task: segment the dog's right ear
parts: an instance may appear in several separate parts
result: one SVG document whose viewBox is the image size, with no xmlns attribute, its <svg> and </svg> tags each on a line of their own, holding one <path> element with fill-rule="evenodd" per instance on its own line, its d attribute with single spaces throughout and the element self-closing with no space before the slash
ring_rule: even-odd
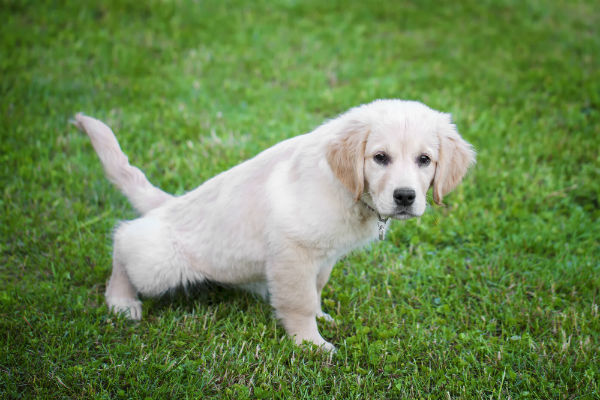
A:
<svg viewBox="0 0 600 400">
<path fill-rule="evenodd" d="M 341 182 L 353 195 L 357 201 L 364 191 L 364 162 L 365 148 L 369 131 L 368 127 L 361 123 L 357 122 L 348 122 L 345 126 L 328 145 L 326 156 L 329 165 L 333 173 Z"/>
</svg>

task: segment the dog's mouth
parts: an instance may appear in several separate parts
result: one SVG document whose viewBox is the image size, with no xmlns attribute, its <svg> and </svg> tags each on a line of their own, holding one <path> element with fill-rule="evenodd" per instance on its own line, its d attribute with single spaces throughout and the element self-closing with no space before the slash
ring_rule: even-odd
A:
<svg viewBox="0 0 600 400">
<path fill-rule="evenodd" d="M 417 217 L 417 215 L 407 210 L 401 210 L 392 215 L 392 218 L 400 220 L 404 220 L 409 219 L 415 217 Z"/>
<path fill-rule="evenodd" d="M 391 210 L 391 212 L 381 212 L 377 209 L 371 206 L 367 203 L 363 201 L 363 203 L 368 209 L 377 214 L 377 215 L 381 221 L 382 218 L 386 220 L 390 218 L 398 220 L 405 220 L 416 217 L 421 216 L 418 214 L 413 211 L 413 207 L 409 206 L 405 207 L 401 206 Z"/>
</svg>

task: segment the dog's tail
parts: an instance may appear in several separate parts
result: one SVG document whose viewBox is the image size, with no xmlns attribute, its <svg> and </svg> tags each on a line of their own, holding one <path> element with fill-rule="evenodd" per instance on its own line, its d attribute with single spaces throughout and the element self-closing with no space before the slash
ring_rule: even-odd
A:
<svg viewBox="0 0 600 400">
<path fill-rule="evenodd" d="M 111 129 L 101 121 L 78 113 L 72 122 L 90 137 L 93 146 L 100 159 L 108 178 L 129 200 L 138 212 L 144 214 L 162 204 L 173 196 L 152 185 L 147 179 L 143 172 L 136 167 L 130 165 L 127 156 L 123 153 L 115 136 Z"/>
</svg>

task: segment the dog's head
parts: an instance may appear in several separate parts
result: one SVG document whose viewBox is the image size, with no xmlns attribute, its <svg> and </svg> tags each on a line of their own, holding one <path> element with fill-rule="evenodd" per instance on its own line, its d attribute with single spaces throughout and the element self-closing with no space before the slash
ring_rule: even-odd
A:
<svg viewBox="0 0 600 400">
<path fill-rule="evenodd" d="M 341 116 L 333 139 L 328 143 L 327 160 L 334 174 L 353 195 L 357 201 L 360 199 L 376 210 L 381 216 L 404 219 L 422 215 L 426 207 L 426 194 L 429 188 L 433 187 L 433 200 L 440 205 L 443 197 L 457 186 L 470 166 L 475 162 L 475 153 L 471 145 L 461 138 L 449 115 L 434 110 L 418 102 L 395 100 L 379 100 L 350 110 Z"/>
</svg>

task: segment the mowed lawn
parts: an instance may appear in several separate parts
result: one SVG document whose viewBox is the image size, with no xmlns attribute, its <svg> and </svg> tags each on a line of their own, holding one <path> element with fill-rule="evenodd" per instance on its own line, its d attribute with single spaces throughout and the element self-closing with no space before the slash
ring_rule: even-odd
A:
<svg viewBox="0 0 600 400">
<path fill-rule="evenodd" d="M 592 399 L 600 397 L 600 64 L 600 8 L 595 1 L 213 1 L 97 1 L 62 2 L 5 0 L 0 5 L 0 398 L 164 398 L 393 399 L 397 398 Z M 324 308 L 337 320 L 335 325 L 320 322 L 321 334 L 339 348 L 333 356 L 293 345 L 267 304 L 246 293 L 214 286 L 197 288 L 160 299 L 144 299 L 144 319 L 137 323 L 108 314 L 103 294 L 111 268 L 111 231 L 118 221 L 137 216 L 127 201 L 106 179 L 88 139 L 67 122 L 79 110 L 106 121 L 115 131 L 127 155 L 159 187 L 178 195 L 285 138 L 306 132 L 349 108 L 378 98 L 413 99 L 452 114 L 461 134 L 477 148 L 478 162 L 458 189 L 445 199 L 446 207 L 432 206 L 420 220 L 394 222 L 386 240 L 354 252 L 337 264 L 324 294 Z"/>
</svg>

